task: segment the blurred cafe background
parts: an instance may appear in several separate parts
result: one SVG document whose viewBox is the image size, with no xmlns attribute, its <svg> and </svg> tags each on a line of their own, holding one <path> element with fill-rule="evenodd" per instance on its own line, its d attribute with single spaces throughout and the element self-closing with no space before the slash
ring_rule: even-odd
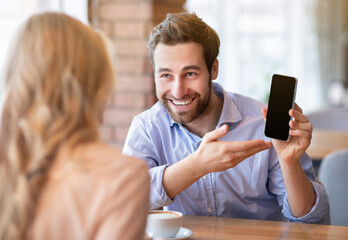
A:
<svg viewBox="0 0 348 240">
<path fill-rule="evenodd" d="M 275 73 L 298 77 L 298 88 L 296 101 L 308 116 L 314 127 L 312 142 L 307 152 L 313 160 L 318 179 L 325 185 L 330 199 L 330 210 L 332 224 L 348 226 L 346 206 L 348 173 L 348 0 L 342 0 L 166 0 L 0 0 L 0 112 L 4 99 L 3 84 L 3 68 L 5 57 L 15 31 L 26 18 L 35 13 L 45 11 L 62 11 L 104 32 L 111 40 L 114 46 L 113 57 L 117 75 L 116 90 L 110 97 L 104 113 L 104 122 L 100 129 L 103 140 L 118 148 L 122 148 L 133 117 L 153 105 L 156 101 L 152 67 L 149 61 L 146 45 L 151 29 L 165 18 L 167 12 L 193 11 L 216 30 L 221 40 L 219 60 L 220 64 L 220 72 L 217 81 L 224 85 L 225 89 L 252 97 L 267 103 L 271 77 Z"/>
<path fill-rule="evenodd" d="M 115 49 L 113 53 L 117 75 L 116 90 L 110 98 L 104 114 L 104 124 L 100 130 L 105 141 L 118 148 L 122 148 L 131 120 L 137 114 L 152 106 L 156 102 L 152 68 L 147 56 L 146 42 L 151 29 L 162 20 L 168 12 L 194 11 L 217 31 L 221 39 L 221 45 L 219 58 L 220 66 L 220 73 L 217 81 L 224 85 L 227 90 L 247 95 L 267 103 L 271 77 L 275 73 L 298 77 L 298 88 L 296 100 L 313 123 L 314 129 L 312 144 L 307 153 L 314 159 L 317 172 L 322 159 L 335 150 L 348 148 L 348 1 L 344 0 L 188 0 L 37 0 L 0 0 L 0 52 L 1 80 L 5 56 L 16 29 L 27 17 L 34 13 L 48 10 L 65 12 L 102 31 L 112 40 Z M 4 96 L 2 84 L 0 85 L 0 112 Z"/>
</svg>

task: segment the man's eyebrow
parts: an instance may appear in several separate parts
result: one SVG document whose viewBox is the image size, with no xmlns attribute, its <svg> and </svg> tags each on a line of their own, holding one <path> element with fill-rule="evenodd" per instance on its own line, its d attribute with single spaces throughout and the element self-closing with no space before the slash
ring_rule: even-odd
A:
<svg viewBox="0 0 348 240">
<path fill-rule="evenodd" d="M 186 66 L 182 69 L 183 71 L 190 70 L 201 70 L 201 68 L 197 65 L 188 65 L 190 66 Z"/>
<path fill-rule="evenodd" d="M 162 68 L 160 67 L 157 71 L 157 73 L 166 72 L 170 72 L 172 71 L 168 68 Z"/>
<path fill-rule="evenodd" d="M 197 65 L 189 65 L 184 67 L 183 66 L 182 71 L 193 70 L 202 70 L 200 69 L 202 68 Z M 164 68 L 160 67 L 157 71 L 157 73 L 168 72 L 173 72 L 168 68 Z"/>
</svg>

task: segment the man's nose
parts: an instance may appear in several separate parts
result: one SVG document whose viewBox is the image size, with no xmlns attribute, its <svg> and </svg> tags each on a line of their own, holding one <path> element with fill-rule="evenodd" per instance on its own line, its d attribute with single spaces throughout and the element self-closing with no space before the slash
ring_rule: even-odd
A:
<svg viewBox="0 0 348 240">
<path fill-rule="evenodd" d="M 174 82 L 172 88 L 172 95 L 177 99 L 181 99 L 185 96 L 187 91 L 184 80 L 179 77 L 177 77 Z"/>
</svg>

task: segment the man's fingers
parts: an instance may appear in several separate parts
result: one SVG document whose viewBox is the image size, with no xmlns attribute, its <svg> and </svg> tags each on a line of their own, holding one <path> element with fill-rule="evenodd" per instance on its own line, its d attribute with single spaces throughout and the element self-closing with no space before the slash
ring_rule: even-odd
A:
<svg viewBox="0 0 348 240">
<path fill-rule="evenodd" d="M 267 108 L 262 108 L 262 112 L 263 118 L 266 122 L 267 113 L 268 108 L 267 110 Z"/>
<path fill-rule="evenodd" d="M 256 149 L 265 147 L 268 148 L 269 148 L 273 145 L 269 142 L 266 142 L 260 139 L 255 139 L 257 140 L 252 140 L 236 142 L 222 142 L 220 143 L 225 144 L 225 149 L 229 152 L 245 152 L 252 151 Z"/>
<path fill-rule="evenodd" d="M 204 142 L 211 142 L 216 141 L 220 138 L 227 134 L 228 130 L 228 128 L 227 124 L 224 124 L 224 125 L 206 134 L 205 135 L 203 139 Z"/>
<path fill-rule="evenodd" d="M 302 109 L 295 103 L 294 106 L 294 110 L 299 111 L 297 112 L 303 113 Z"/>
<path fill-rule="evenodd" d="M 268 149 L 272 146 L 271 142 L 269 142 L 263 146 L 246 151 L 236 152 L 232 152 L 227 155 L 226 155 L 228 163 L 229 168 L 235 167 L 237 165 L 241 162 L 257 153 Z"/>
<path fill-rule="evenodd" d="M 290 135 L 293 136 L 305 138 L 311 139 L 311 132 L 307 131 L 292 129 L 290 131 Z"/>
<path fill-rule="evenodd" d="M 234 154 L 236 159 L 237 158 L 241 158 L 243 160 L 253 155 L 254 155 L 259 152 L 270 148 L 272 146 L 270 145 L 271 146 L 264 144 L 266 145 L 255 148 L 252 149 L 247 151 L 235 152 Z"/>
<path fill-rule="evenodd" d="M 309 121 L 307 116 L 303 114 L 302 113 L 302 112 L 295 110 L 291 109 L 289 112 L 290 116 L 294 118 L 297 121 L 303 123 L 305 123 Z"/>
<path fill-rule="evenodd" d="M 297 121 L 290 120 L 290 125 L 291 129 L 301 130 L 306 131 L 312 132 L 312 124 L 309 122 L 302 123 Z"/>
</svg>

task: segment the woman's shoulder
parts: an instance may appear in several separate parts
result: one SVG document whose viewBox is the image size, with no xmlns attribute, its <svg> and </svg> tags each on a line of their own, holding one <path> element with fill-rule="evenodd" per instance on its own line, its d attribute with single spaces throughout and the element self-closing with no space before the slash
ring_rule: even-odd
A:
<svg viewBox="0 0 348 240">
<path fill-rule="evenodd" d="M 80 182 L 87 178 L 91 179 L 95 182 L 111 181 L 122 180 L 119 178 L 132 178 L 137 175 L 137 179 L 143 179 L 147 177 L 148 173 L 148 167 L 145 161 L 136 158 L 123 155 L 120 150 L 104 143 L 100 142 L 94 142 L 81 145 L 77 147 L 71 152 L 63 151 L 58 154 L 50 174 L 51 180 L 62 182 Z"/>
<path fill-rule="evenodd" d="M 148 172 L 148 167 L 145 161 L 132 157 L 122 155 L 121 151 L 104 143 L 92 143 L 81 148 L 79 153 L 81 156 L 78 161 L 78 173 L 73 176 L 77 185 L 85 187 L 85 190 L 81 190 L 80 195 L 90 195 L 90 204 L 93 205 L 93 203 L 102 198 L 105 200 L 105 204 L 109 204 L 109 200 L 116 201 L 120 201 L 120 205 L 125 205 L 128 203 L 122 201 L 123 197 L 129 198 L 135 195 L 140 199 L 146 200 L 147 196 L 146 191 L 149 191 L 150 178 Z M 116 200 L 116 199 L 123 195 L 122 199 Z M 75 177 L 79 175 L 82 177 Z"/>
<path fill-rule="evenodd" d="M 118 194 L 124 191 L 122 186 L 132 186 L 136 189 L 142 188 L 142 186 L 146 186 L 150 181 L 147 164 L 142 160 L 135 158 L 122 155 L 120 150 L 103 143 L 96 142 L 85 144 L 75 148 L 74 151 L 68 154 L 67 153 L 59 154 L 56 162 L 51 170 L 46 188 L 49 194 L 58 195 L 64 192 L 70 192 L 72 198 L 80 199 L 78 196 L 89 196 L 90 202 L 97 196 L 108 196 Z"/>
<path fill-rule="evenodd" d="M 120 150 L 113 147 L 104 143 L 97 142 L 99 143 L 93 143 L 87 144 L 83 146 L 78 150 L 77 155 L 77 160 L 79 165 L 84 166 L 82 169 L 88 169 L 94 172 L 98 169 L 106 174 L 109 173 L 114 176 L 115 176 L 117 172 L 122 171 L 123 173 L 134 174 L 140 175 L 148 172 L 148 167 L 145 161 L 132 157 L 123 155 Z"/>
<path fill-rule="evenodd" d="M 49 178 L 41 195 L 36 213 L 34 228 L 40 235 L 43 231 L 48 234 L 62 232 L 60 239 L 76 239 L 87 238 L 86 233 L 95 232 L 100 223 L 105 220 L 105 215 L 113 213 L 122 215 L 124 209 L 133 208 L 137 204 L 136 200 L 146 205 L 148 200 L 148 195 L 150 182 L 147 165 L 142 160 L 122 155 L 120 151 L 103 143 L 90 143 L 77 147 L 70 155 L 63 151 L 59 153 L 50 172 Z M 76 226 L 75 228 L 67 230 L 63 228 L 68 224 Z M 86 219 L 92 220 L 88 224 Z"/>
</svg>

